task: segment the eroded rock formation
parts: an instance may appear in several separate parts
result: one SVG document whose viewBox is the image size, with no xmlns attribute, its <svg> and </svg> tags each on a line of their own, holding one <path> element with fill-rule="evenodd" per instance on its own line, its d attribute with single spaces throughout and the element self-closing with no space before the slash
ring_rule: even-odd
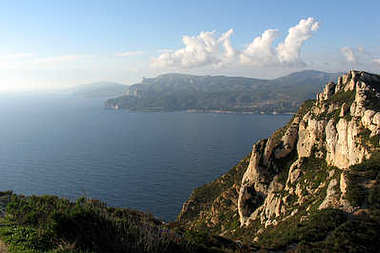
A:
<svg viewBox="0 0 380 253">
<path fill-rule="evenodd" d="M 275 135 L 254 145 L 249 165 L 242 179 L 241 187 L 239 192 L 238 209 L 241 226 L 248 225 L 254 220 L 260 218 L 261 223 L 268 225 L 275 223 L 287 216 L 289 211 L 287 200 L 292 194 L 298 202 L 290 204 L 295 211 L 294 206 L 301 206 L 323 190 L 327 193 L 321 203 L 311 203 L 307 208 L 311 208 L 317 204 L 319 209 L 331 207 L 340 208 L 348 212 L 352 212 L 356 209 L 344 199 L 344 193 L 347 186 L 343 172 L 353 165 L 358 164 L 370 158 L 372 152 L 379 143 L 368 144 L 368 138 L 379 136 L 380 130 L 380 114 L 378 110 L 380 93 L 380 77 L 363 72 L 351 71 L 345 75 L 339 78 L 337 84 L 332 82 L 328 83 L 322 92 L 317 95 L 317 99 L 305 110 L 298 113 L 287 127 L 285 133 L 280 139 Z M 326 162 L 329 173 L 326 180 L 319 182 L 315 189 L 308 188 L 305 181 L 297 182 L 301 175 L 307 173 L 305 166 L 305 159 L 311 158 Z M 293 151 L 297 153 L 297 159 L 288 166 L 278 164 L 278 160 L 289 156 Z M 250 199 L 259 193 L 265 199 L 261 206 L 257 207 L 250 205 Z M 279 182 L 275 175 L 281 173 L 287 174 L 287 182 Z M 286 189 L 279 194 L 282 188 Z"/>
</svg>

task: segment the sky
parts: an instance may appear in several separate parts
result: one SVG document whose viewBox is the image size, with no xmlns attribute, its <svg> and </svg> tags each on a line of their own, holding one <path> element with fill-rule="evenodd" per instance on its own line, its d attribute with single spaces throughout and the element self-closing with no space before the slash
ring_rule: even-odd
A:
<svg viewBox="0 0 380 253">
<path fill-rule="evenodd" d="M 48 90 L 63 89 L 85 83 L 108 81 L 132 84 L 141 81 L 143 77 L 152 77 L 165 73 L 173 72 L 203 75 L 230 75 L 263 78 L 273 78 L 293 72 L 308 69 L 313 69 L 330 72 L 343 72 L 353 68 L 380 74 L 380 1 L 321 0 L 317 1 L 229 0 L 178 1 L 158 0 L 145 1 L 89 0 L 37 0 L 13 1 L 1 0 L 0 8 L 0 91 Z"/>
</svg>

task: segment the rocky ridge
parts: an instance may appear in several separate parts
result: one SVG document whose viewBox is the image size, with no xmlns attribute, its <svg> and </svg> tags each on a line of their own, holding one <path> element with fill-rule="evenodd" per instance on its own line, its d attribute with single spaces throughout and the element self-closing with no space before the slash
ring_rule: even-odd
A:
<svg viewBox="0 0 380 253">
<path fill-rule="evenodd" d="M 329 82 L 321 93 L 317 94 L 316 100 L 306 101 L 290 122 L 267 139 L 259 141 L 254 145 L 250 156 L 244 167 L 244 160 L 240 163 L 239 178 L 232 184 L 223 187 L 216 195 L 200 203 L 196 190 L 184 205 L 178 220 L 197 231 L 203 228 L 216 233 L 237 239 L 248 236 L 251 241 L 260 242 L 267 231 L 291 220 L 295 220 L 299 223 L 306 222 L 316 213 L 332 209 L 348 215 L 368 214 L 373 205 L 368 195 L 376 195 L 378 177 L 377 176 L 380 135 L 380 76 L 353 70 L 338 78 L 337 83 Z M 205 192 L 211 188 L 220 187 L 223 177 L 231 175 L 232 171 L 202 188 Z"/>
</svg>

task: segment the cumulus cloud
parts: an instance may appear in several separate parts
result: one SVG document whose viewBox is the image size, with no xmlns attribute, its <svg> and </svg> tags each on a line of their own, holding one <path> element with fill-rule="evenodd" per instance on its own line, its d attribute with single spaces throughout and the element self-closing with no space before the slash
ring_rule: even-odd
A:
<svg viewBox="0 0 380 253">
<path fill-rule="evenodd" d="M 153 58 L 152 65 L 156 67 L 177 67 L 188 68 L 199 67 L 208 65 L 217 66 L 221 66 L 229 63 L 249 65 L 269 66 L 278 65 L 291 65 L 304 64 L 301 58 L 301 50 L 304 42 L 310 38 L 314 32 L 318 30 L 319 24 L 315 19 L 311 18 L 301 19 L 297 25 L 289 29 L 288 34 L 283 42 L 279 43 L 276 48 L 272 45 L 279 35 L 279 31 L 275 29 L 270 29 L 265 31 L 259 36 L 255 38 L 244 50 L 240 51 L 232 47 L 231 38 L 234 29 L 231 29 L 217 38 L 214 32 L 202 32 L 196 36 L 184 36 L 182 40 L 185 46 L 184 48 L 174 51 L 169 51 L 161 53 L 157 58 Z"/>
<path fill-rule="evenodd" d="M 231 38 L 230 40 L 232 33 L 233 35 L 233 29 L 230 29 L 219 38 L 218 41 L 220 43 L 223 45 L 225 51 L 224 56 L 227 58 L 232 58 L 236 55 L 237 51 L 232 47 L 231 42 Z"/>
<path fill-rule="evenodd" d="M 116 54 L 116 56 L 122 57 L 126 57 L 140 55 L 144 54 L 144 51 L 127 51 L 125 52 L 121 52 Z"/>
<path fill-rule="evenodd" d="M 341 52 L 345 58 L 346 61 L 350 63 L 357 63 L 357 57 L 354 51 L 354 49 L 347 47 L 343 47 L 342 49 L 341 47 Z M 358 50 L 359 52 L 363 50 Z"/>
<path fill-rule="evenodd" d="M 211 32 L 202 32 L 197 36 L 183 36 L 182 40 L 185 46 L 185 47 L 176 51 L 162 53 L 158 58 L 154 58 L 152 64 L 157 67 L 179 66 L 186 67 L 193 67 L 202 66 L 210 64 L 216 64 L 220 61 L 217 56 L 219 50 L 218 49 L 219 44 L 218 39 L 215 38 L 215 31 Z"/>
<path fill-rule="evenodd" d="M 280 43 L 277 48 L 277 51 L 280 62 L 291 63 L 297 63 L 302 62 L 300 55 L 301 49 L 305 41 L 312 37 L 312 33 L 319 29 L 319 23 L 312 18 L 307 18 L 309 19 L 304 19 L 300 20 L 299 24 L 289 29 L 288 34 L 284 42 Z"/>
<path fill-rule="evenodd" d="M 279 43 L 275 49 L 272 45 L 279 35 L 279 31 L 275 29 L 267 29 L 262 35 L 255 38 L 252 43 L 248 45 L 247 49 L 243 51 L 240 58 L 242 64 L 248 64 L 264 66 L 271 65 L 305 65 L 301 58 L 301 49 L 306 40 L 311 39 L 313 32 L 317 31 L 319 27 L 319 23 L 313 18 L 309 18 L 307 19 L 301 19 L 297 25 L 290 28 L 284 41 Z"/>
<path fill-rule="evenodd" d="M 262 35 L 255 38 L 242 53 L 240 56 L 240 60 L 242 64 L 264 65 L 268 65 L 275 62 L 277 57 L 276 58 L 276 53 L 273 47 L 273 42 L 278 36 L 278 30 L 270 29 L 265 31 Z"/>
</svg>

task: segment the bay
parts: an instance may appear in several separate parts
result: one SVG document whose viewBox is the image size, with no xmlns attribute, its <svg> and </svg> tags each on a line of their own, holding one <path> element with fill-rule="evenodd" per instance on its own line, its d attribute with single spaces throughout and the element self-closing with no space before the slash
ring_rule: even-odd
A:
<svg viewBox="0 0 380 253">
<path fill-rule="evenodd" d="M 76 97 L 52 95 L 9 95 L 0 97 L 0 190 L 12 190 L 16 193 L 25 194 L 53 194 L 73 199 L 83 195 L 107 202 L 110 206 L 131 208 L 146 211 L 166 220 L 174 220 L 179 212 L 183 203 L 189 196 L 194 188 L 211 181 L 224 173 L 250 152 L 251 146 L 259 139 L 268 137 L 273 131 L 282 126 L 290 119 L 290 115 L 260 115 L 172 112 L 136 112 L 103 110 L 103 99 L 92 99 Z"/>
</svg>

